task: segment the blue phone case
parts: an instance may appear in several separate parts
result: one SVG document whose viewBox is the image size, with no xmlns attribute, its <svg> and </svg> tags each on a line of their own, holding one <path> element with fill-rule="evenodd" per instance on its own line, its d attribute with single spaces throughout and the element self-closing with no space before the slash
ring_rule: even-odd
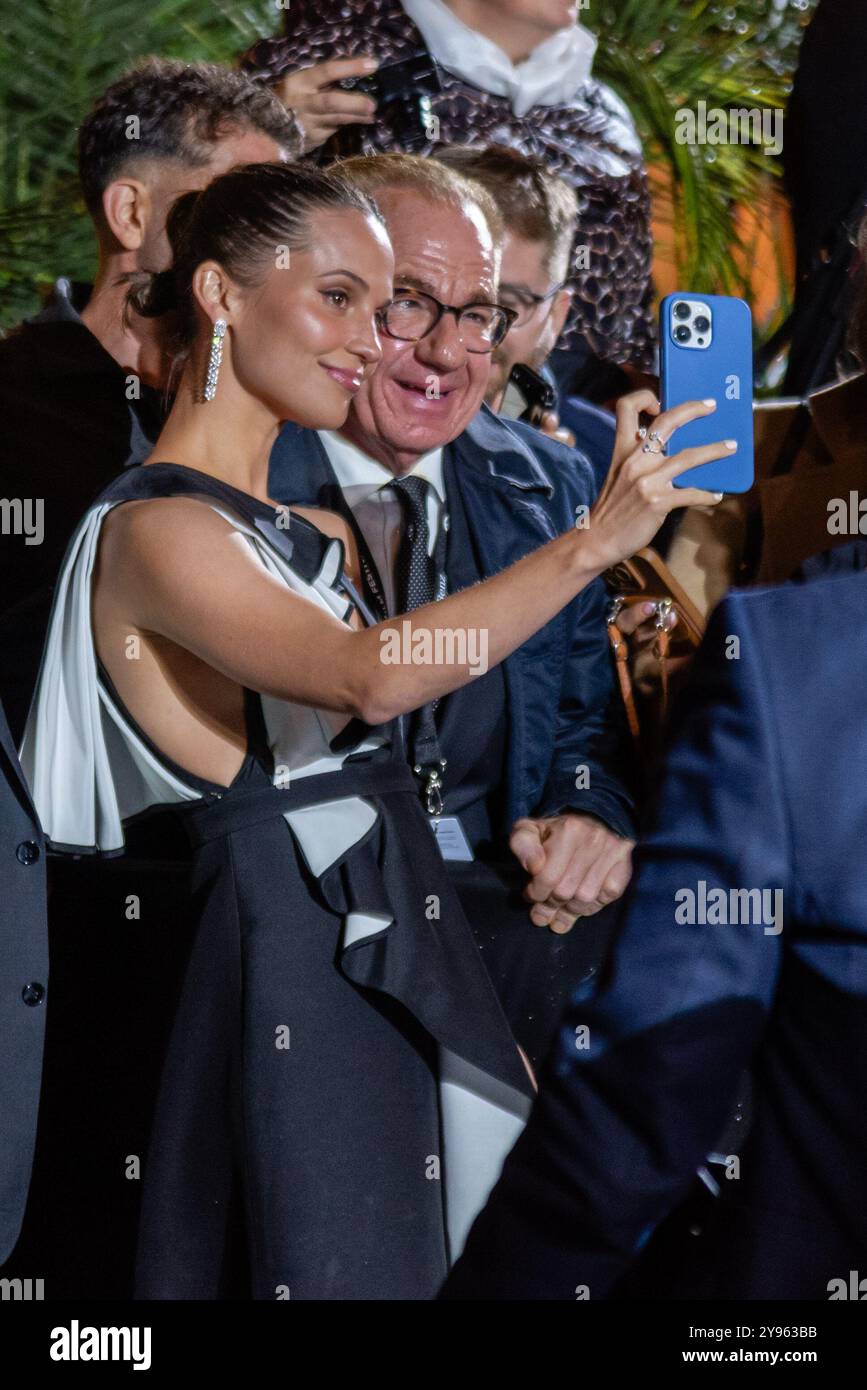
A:
<svg viewBox="0 0 867 1390">
<path fill-rule="evenodd" d="M 691 400 L 716 399 L 717 407 L 713 413 L 679 427 L 667 448 L 670 455 L 687 448 L 734 438 L 739 446 L 735 454 L 689 470 L 674 479 L 675 487 L 695 487 L 723 493 L 746 492 L 754 482 L 752 344 L 752 320 L 748 304 L 737 298 L 682 291 L 665 297 L 660 306 L 661 403 L 664 410 Z M 672 337 L 677 321 L 672 318 L 672 307 L 679 301 L 697 301 L 711 309 L 711 340 L 704 348 L 683 346 Z M 695 338 L 694 317 L 689 324 Z"/>
</svg>

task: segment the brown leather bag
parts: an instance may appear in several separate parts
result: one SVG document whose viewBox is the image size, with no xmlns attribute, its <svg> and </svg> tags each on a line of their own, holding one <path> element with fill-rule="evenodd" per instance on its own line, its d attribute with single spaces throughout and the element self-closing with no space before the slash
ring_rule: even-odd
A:
<svg viewBox="0 0 867 1390">
<path fill-rule="evenodd" d="M 706 627 L 703 615 L 686 593 L 656 551 L 648 547 L 606 572 L 605 581 L 613 596 L 607 619 L 609 638 L 616 665 L 620 689 L 631 734 L 643 757 L 648 757 L 656 747 L 668 713 L 671 667 L 674 662 L 680 667 L 684 658 L 690 659 L 700 644 Z M 648 683 L 652 689 L 636 694 L 636 685 L 631 668 L 629 643 L 617 626 L 616 619 L 622 608 L 642 602 L 654 602 L 656 634 L 652 649 L 655 672 Z M 676 626 L 670 630 L 664 625 L 671 611 L 677 616 Z"/>
</svg>

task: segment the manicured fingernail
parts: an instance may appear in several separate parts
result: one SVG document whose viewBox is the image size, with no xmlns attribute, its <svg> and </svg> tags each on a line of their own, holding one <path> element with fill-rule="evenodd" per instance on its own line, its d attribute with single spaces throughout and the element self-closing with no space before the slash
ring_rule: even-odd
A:
<svg viewBox="0 0 867 1390">
<path fill-rule="evenodd" d="M 702 403 L 709 408 L 716 408 L 717 401 L 712 398 L 704 399 Z"/>
<path fill-rule="evenodd" d="M 643 611 L 648 615 L 652 615 L 656 610 L 656 604 L 652 602 L 648 602 L 643 605 Z"/>
<path fill-rule="evenodd" d="M 372 57 L 367 57 L 362 60 L 364 69 L 370 71 L 377 69 L 379 65 L 378 60 Z"/>
<path fill-rule="evenodd" d="M 721 492 L 716 492 L 712 494 L 716 501 L 722 500 L 724 494 Z"/>
<path fill-rule="evenodd" d="M 726 447 L 731 450 L 737 450 L 737 441 L 732 439 L 728 439 L 724 441 Z"/>
</svg>

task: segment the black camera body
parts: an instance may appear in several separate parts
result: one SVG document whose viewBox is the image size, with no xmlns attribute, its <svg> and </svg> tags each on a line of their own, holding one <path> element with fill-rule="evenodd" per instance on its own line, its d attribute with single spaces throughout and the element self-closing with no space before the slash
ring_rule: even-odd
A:
<svg viewBox="0 0 867 1390">
<path fill-rule="evenodd" d="M 443 90 L 438 65 L 426 51 L 419 51 L 406 58 L 383 64 L 376 72 L 367 76 L 346 77 L 334 84 L 335 88 L 350 91 L 360 91 L 375 101 L 404 150 L 411 152 L 422 147 L 434 137 L 431 133 L 433 127 L 432 98 Z"/>
<path fill-rule="evenodd" d="M 546 413 L 555 410 L 557 402 L 556 392 L 550 383 L 524 363 L 516 363 L 512 368 L 506 387 L 499 413 L 506 418 L 517 419 L 538 426 Z"/>
</svg>

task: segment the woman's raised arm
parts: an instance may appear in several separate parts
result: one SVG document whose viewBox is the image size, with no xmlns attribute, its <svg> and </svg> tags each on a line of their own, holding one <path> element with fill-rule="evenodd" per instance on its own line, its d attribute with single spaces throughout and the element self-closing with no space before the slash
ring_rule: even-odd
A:
<svg viewBox="0 0 867 1390">
<path fill-rule="evenodd" d="M 290 592 L 262 566 L 244 537 L 214 511 L 191 498 L 161 499 L 120 507 L 104 537 L 101 566 L 111 582 L 113 601 L 132 627 L 170 639 L 240 684 L 283 699 L 356 716 L 370 724 L 382 723 L 468 683 L 481 670 L 500 662 L 551 619 L 603 570 L 649 543 L 667 514 L 675 507 L 715 502 L 718 496 L 695 489 L 674 489 L 670 481 L 681 472 L 732 453 L 729 443 L 687 450 L 672 457 L 644 451 L 637 438 L 640 411 L 658 414 L 659 406 L 648 391 L 621 400 L 612 469 L 585 529 L 572 529 L 488 580 L 452 596 L 364 630 L 352 630 L 304 598 Z M 691 402 L 658 416 L 655 429 L 666 442 L 680 424 L 712 411 L 712 404 Z"/>
</svg>

